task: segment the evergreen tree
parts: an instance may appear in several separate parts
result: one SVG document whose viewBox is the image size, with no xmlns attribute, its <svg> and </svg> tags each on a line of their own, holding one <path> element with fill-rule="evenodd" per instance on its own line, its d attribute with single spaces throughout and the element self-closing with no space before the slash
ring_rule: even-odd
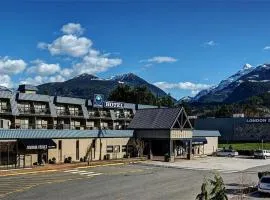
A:
<svg viewBox="0 0 270 200">
<path fill-rule="evenodd" d="M 201 193 L 197 195 L 196 200 L 209 200 L 209 196 L 207 188 L 208 184 L 207 181 L 204 181 L 204 182 L 201 187 Z"/>
<path fill-rule="evenodd" d="M 210 183 L 212 186 L 213 187 L 210 193 L 211 197 L 210 200 L 228 200 L 228 198 L 226 194 L 226 191 L 225 186 L 223 180 L 221 176 L 215 175 L 214 178 L 214 180 L 210 180 Z"/>
</svg>

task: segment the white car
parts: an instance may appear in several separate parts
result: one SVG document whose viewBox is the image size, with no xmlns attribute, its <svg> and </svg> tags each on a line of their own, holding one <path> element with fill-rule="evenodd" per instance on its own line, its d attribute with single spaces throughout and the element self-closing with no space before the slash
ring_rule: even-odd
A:
<svg viewBox="0 0 270 200">
<path fill-rule="evenodd" d="M 238 156 L 238 152 L 234 150 L 227 149 L 223 150 L 217 151 L 217 156 L 222 156 L 233 157 Z"/>
<path fill-rule="evenodd" d="M 254 158 L 260 158 L 265 159 L 269 157 L 270 157 L 270 150 L 256 150 L 254 153 Z"/>
<path fill-rule="evenodd" d="M 259 180 L 258 187 L 258 191 L 262 193 L 270 193 L 270 176 L 264 176 Z"/>
</svg>

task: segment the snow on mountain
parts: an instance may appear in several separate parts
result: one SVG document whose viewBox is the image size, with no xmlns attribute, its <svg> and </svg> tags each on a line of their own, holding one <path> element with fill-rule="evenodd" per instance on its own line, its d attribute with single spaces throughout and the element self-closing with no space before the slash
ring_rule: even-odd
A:
<svg viewBox="0 0 270 200">
<path fill-rule="evenodd" d="M 237 84 L 235 85 L 239 85 L 243 82 L 240 80 L 239 80 L 241 77 L 252 72 L 255 68 L 251 65 L 247 63 L 247 64 L 244 65 L 241 70 L 240 70 L 235 74 L 224 80 L 223 80 L 217 85 L 205 90 L 200 91 L 193 99 L 192 101 L 197 101 L 202 97 L 209 94 L 214 93 L 215 93 L 224 89 L 234 82 Z"/>
<path fill-rule="evenodd" d="M 183 97 L 177 102 L 179 103 L 186 102 L 190 102 L 193 98 L 194 97 L 186 96 L 184 97 Z"/>
</svg>

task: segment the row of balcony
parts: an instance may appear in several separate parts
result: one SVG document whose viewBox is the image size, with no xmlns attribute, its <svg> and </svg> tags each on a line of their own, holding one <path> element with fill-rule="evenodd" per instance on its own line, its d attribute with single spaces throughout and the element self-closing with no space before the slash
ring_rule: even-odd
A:
<svg viewBox="0 0 270 200">
<path fill-rule="evenodd" d="M 123 125 L 114 125 L 116 126 L 108 125 L 100 125 L 97 127 L 98 126 L 81 125 L 63 124 L 24 124 L 16 123 L 15 126 L 10 128 L 21 129 L 57 129 L 64 130 L 62 129 L 80 130 L 97 130 L 101 129 L 106 130 L 120 130 L 127 129 L 128 125 L 127 124 Z"/>
<path fill-rule="evenodd" d="M 50 113 L 49 109 L 45 108 L 46 109 L 41 109 L 23 108 L 19 108 L 19 112 L 22 114 L 30 114 L 45 115 L 49 115 Z M 104 111 L 89 111 L 89 117 L 92 118 L 112 118 L 112 114 L 110 112 Z M 57 115 L 60 116 L 74 116 L 81 117 L 83 116 L 83 112 L 81 111 L 69 111 L 57 110 Z M 113 115 L 115 115 L 114 117 L 118 119 L 132 119 L 134 115 L 129 113 L 116 113 Z M 0 113 L 11 113 L 11 109 L 8 107 L 0 107 Z"/>
</svg>

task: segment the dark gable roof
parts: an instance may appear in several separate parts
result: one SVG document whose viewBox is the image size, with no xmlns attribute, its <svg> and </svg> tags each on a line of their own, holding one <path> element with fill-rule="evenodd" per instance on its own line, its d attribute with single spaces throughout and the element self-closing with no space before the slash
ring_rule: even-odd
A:
<svg viewBox="0 0 270 200">
<path fill-rule="evenodd" d="M 135 115 L 128 128 L 131 129 L 171 129 L 173 125 L 180 113 L 182 108 L 153 108 L 151 109 L 147 109 L 137 110 Z"/>
</svg>

